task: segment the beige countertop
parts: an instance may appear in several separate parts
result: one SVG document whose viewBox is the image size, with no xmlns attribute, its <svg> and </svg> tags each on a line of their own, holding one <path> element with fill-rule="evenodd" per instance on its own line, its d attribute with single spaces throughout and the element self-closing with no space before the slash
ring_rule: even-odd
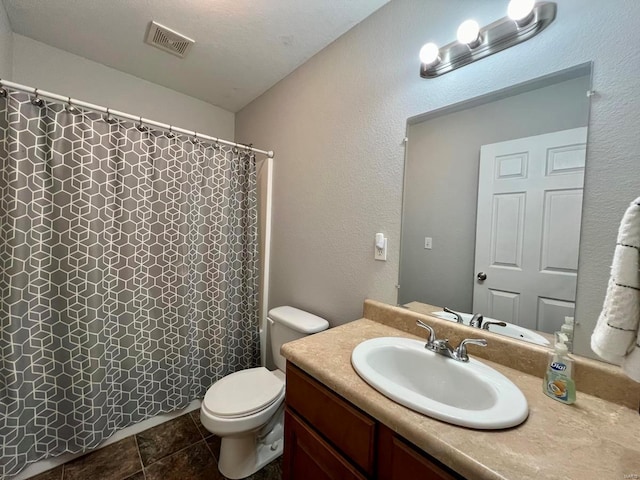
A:
<svg viewBox="0 0 640 480">
<path fill-rule="evenodd" d="M 287 359 L 370 415 L 470 480 L 519 479 L 622 480 L 626 478 L 640 478 L 640 414 L 632 409 L 580 392 L 576 404 L 568 406 L 551 399 L 542 393 L 541 378 L 484 359 L 480 359 L 512 380 L 523 392 L 529 403 L 529 418 L 520 426 L 506 430 L 488 431 L 474 430 L 448 424 L 417 413 L 398 404 L 379 393 L 357 375 L 350 363 L 351 351 L 362 341 L 372 338 L 388 336 L 420 338 L 400 330 L 366 319 L 362 319 L 283 345 L 282 352 Z"/>
</svg>

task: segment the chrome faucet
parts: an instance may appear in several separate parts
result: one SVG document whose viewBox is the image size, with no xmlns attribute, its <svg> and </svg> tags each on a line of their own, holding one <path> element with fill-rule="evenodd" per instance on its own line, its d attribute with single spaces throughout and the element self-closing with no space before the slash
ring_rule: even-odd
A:
<svg viewBox="0 0 640 480">
<path fill-rule="evenodd" d="M 484 319 L 482 314 L 475 314 L 470 321 L 470 326 L 472 327 L 481 328 Z"/>
<path fill-rule="evenodd" d="M 505 327 L 508 325 L 504 322 L 500 321 L 486 321 L 483 326 L 482 324 L 482 329 L 485 330 L 490 331 L 489 328 L 492 325 L 503 327 Z"/>
<path fill-rule="evenodd" d="M 462 324 L 463 322 L 463 317 L 458 313 L 452 310 L 447 307 L 444 307 L 443 310 L 448 313 L 453 314 L 456 318 L 456 322 Z"/>
<path fill-rule="evenodd" d="M 469 361 L 466 345 L 469 344 L 473 344 L 481 346 L 486 346 L 488 342 L 484 339 L 464 339 L 455 350 L 449 343 L 447 339 L 436 339 L 434 328 L 418 319 L 416 322 L 417 326 L 423 328 L 429 332 L 429 337 L 425 346 L 426 349 L 453 359 L 457 361 L 465 362 Z"/>
</svg>

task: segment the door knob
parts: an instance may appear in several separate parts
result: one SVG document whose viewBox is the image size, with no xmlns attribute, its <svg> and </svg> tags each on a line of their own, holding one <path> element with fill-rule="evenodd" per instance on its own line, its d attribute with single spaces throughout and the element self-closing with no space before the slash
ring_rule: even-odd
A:
<svg viewBox="0 0 640 480">
<path fill-rule="evenodd" d="M 477 278 L 479 281 L 483 281 L 487 279 L 487 277 L 486 273 L 482 272 L 480 272 L 477 274 Z"/>
</svg>

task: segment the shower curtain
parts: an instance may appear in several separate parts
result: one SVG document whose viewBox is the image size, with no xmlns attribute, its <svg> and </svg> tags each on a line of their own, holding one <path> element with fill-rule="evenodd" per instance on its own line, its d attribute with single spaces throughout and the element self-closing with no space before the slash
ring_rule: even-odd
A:
<svg viewBox="0 0 640 480">
<path fill-rule="evenodd" d="M 117 430 L 156 414 L 182 408 L 204 393 L 214 381 L 231 372 L 259 364 L 257 292 L 258 285 L 256 178 L 254 157 L 229 148 L 143 127 L 7 89 L 0 101 L 0 440 L 0 479 L 15 474 L 30 462 L 67 452 L 80 452 L 96 446 Z"/>
</svg>

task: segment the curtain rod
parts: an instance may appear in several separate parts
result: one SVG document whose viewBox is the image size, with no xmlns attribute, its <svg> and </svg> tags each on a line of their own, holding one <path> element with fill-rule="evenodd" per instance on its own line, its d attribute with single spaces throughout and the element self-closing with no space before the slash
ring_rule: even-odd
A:
<svg viewBox="0 0 640 480">
<path fill-rule="evenodd" d="M 267 151 L 210 136 L 176 127 L 139 116 L 135 116 L 127 113 L 64 96 L 5 80 L 0 79 L 0 88 L 4 86 L 16 90 L 32 94 L 38 97 L 45 97 L 57 101 L 91 110 L 136 122 L 142 123 L 172 132 L 193 136 L 194 138 L 235 147 L 266 155 L 270 158 L 274 157 L 274 151 Z"/>
</svg>

